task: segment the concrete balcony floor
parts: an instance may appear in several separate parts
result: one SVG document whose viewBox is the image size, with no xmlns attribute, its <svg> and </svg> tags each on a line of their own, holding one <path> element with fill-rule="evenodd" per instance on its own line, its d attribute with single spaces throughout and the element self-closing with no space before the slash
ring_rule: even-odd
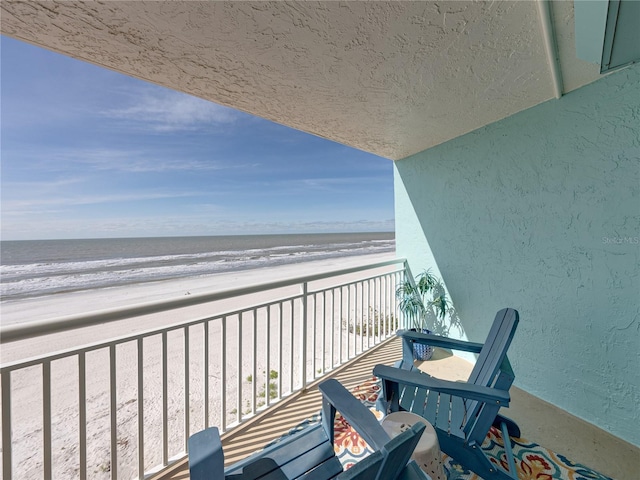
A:
<svg viewBox="0 0 640 480">
<path fill-rule="evenodd" d="M 563 455 L 575 462 L 583 464 L 603 474 L 619 480 L 636 479 L 640 469 L 640 449 L 572 415 L 513 386 L 511 392 L 512 399 L 510 408 L 505 410 L 505 415 L 515 420 L 521 429 L 523 437 Z M 236 462 L 287 432 L 293 427 L 320 410 L 321 398 L 315 382 L 307 391 L 296 394 L 238 428 L 222 437 L 226 464 Z M 391 364 L 401 357 L 401 341 L 394 337 L 335 371 L 329 377 L 334 377 L 350 389 L 371 378 L 373 367 L 377 364 Z M 458 380 L 465 380 L 472 367 L 470 363 L 443 350 L 437 349 L 433 359 L 421 364 L 420 368 L 437 377 Z M 186 461 L 181 461 L 157 480 L 185 480 L 189 478 Z"/>
</svg>

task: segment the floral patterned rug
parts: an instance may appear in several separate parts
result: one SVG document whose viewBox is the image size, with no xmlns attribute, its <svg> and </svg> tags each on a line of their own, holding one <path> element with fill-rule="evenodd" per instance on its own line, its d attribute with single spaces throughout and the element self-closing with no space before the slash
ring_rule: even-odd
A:
<svg viewBox="0 0 640 480">
<path fill-rule="evenodd" d="M 519 480 L 612 480 L 611 478 L 594 471 L 583 465 L 575 463 L 563 456 L 525 439 L 511 437 Z M 338 415 L 335 424 L 335 445 L 336 453 L 345 469 L 351 466 L 372 452 L 369 446 L 359 436 L 342 417 Z M 492 462 L 497 463 L 506 467 L 507 463 L 501 432 L 492 427 L 482 446 L 483 449 Z M 380 383 L 375 377 L 353 389 L 352 393 L 373 411 L 380 419 L 383 415 L 373 409 L 380 389 Z M 443 464 L 448 480 L 483 480 L 477 475 L 464 468 L 443 453 Z M 295 428 L 290 433 L 299 430 L 319 421 L 319 415 L 315 415 Z"/>
</svg>

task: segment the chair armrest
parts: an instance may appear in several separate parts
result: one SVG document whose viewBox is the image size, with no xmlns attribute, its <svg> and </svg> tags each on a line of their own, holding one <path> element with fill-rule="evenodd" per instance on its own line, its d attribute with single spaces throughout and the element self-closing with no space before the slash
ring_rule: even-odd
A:
<svg viewBox="0 0 640 480">
<path fill-rule="evenodd" d="M 217 427 L 212 427 L 201 431 L 191 436 L 188 441 L 188 449 L 189 471 L 191 480 L 208 480 L 214 478 L 224 479 L 224 454 L 222 448 L 219 432 Z"/>
<path fill-rule="evenodd" d="M 509 406 L 510 396 L 508 391 L 495 388 L 438 379 L 415 371 L 408 371 L 384 365 L 376 365 L 372 373 L 383 380 L 415 387 L 436 391 L 455 396 L 487 403 L 494 403 L 501 406 Z"/>
<path fill-rule="evenodd" d="M 335 414 L 337 410 L 366 442 L 377 451 L 391 439 L 380 424 L 373 413 L 367 408 L 342 385 L 336 379 L 330 379 L 318 385 L 323 396 L 322 419 L 324 427 L 333 443 L 333 429 Z"/>
<path fill-rule="evenodd" d="M 466 351 L 476 353 L 480 352 L 484 345 L 479 343 L 457 340 L 446 337 L 407 330 L 397 330 L 396 335 L 402 338 L 406 341 L 407 340 L 417 343 L 455 350 Z"/>
</svg>

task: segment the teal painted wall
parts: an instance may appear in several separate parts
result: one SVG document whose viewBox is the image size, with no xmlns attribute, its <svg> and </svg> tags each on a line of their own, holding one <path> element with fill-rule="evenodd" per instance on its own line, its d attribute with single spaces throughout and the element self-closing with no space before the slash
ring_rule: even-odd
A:
<svg viewBox="0 0 640 480">
<path fill-rule="evenodd" d="M 508 305 L 520 311 L 521 321 L 509 354 L 521 388 L 636 445 L 640 445 L 640 157 L 640 66 L 631 66 L 576 91 L 395 163 L 397 254 L 408 258 L 414 273 L 430 266 L 439 269 L 463 322 L 464 337 L 483 342 L 496 311 Z"/>
<path fill-rule="evenodd" d="M 600 64 L 602 60 L 603 44 L 604 40 L 609 0 L 574 0 L 574 17 L 576 54 L 578 58 L 596 64 Z"/>
</svg>

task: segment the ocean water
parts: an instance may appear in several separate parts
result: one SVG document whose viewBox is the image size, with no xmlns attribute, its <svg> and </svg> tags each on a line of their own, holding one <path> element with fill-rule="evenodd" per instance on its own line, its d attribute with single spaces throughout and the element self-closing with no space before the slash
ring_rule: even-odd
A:
<svg viewBox="0 0 640 480">
<path fill-rule="evenodd" d="M 346 233 L 342 234 L 301 234 L 279 235 L 134 238 L 25 241 L 0 241 L 0 298 L 2 302 L 57 293 L 115 286 L 192 276 L 196 276 L 339 257 L 391 252 L 395 249 L 394 233 Z"/>
</svg>

